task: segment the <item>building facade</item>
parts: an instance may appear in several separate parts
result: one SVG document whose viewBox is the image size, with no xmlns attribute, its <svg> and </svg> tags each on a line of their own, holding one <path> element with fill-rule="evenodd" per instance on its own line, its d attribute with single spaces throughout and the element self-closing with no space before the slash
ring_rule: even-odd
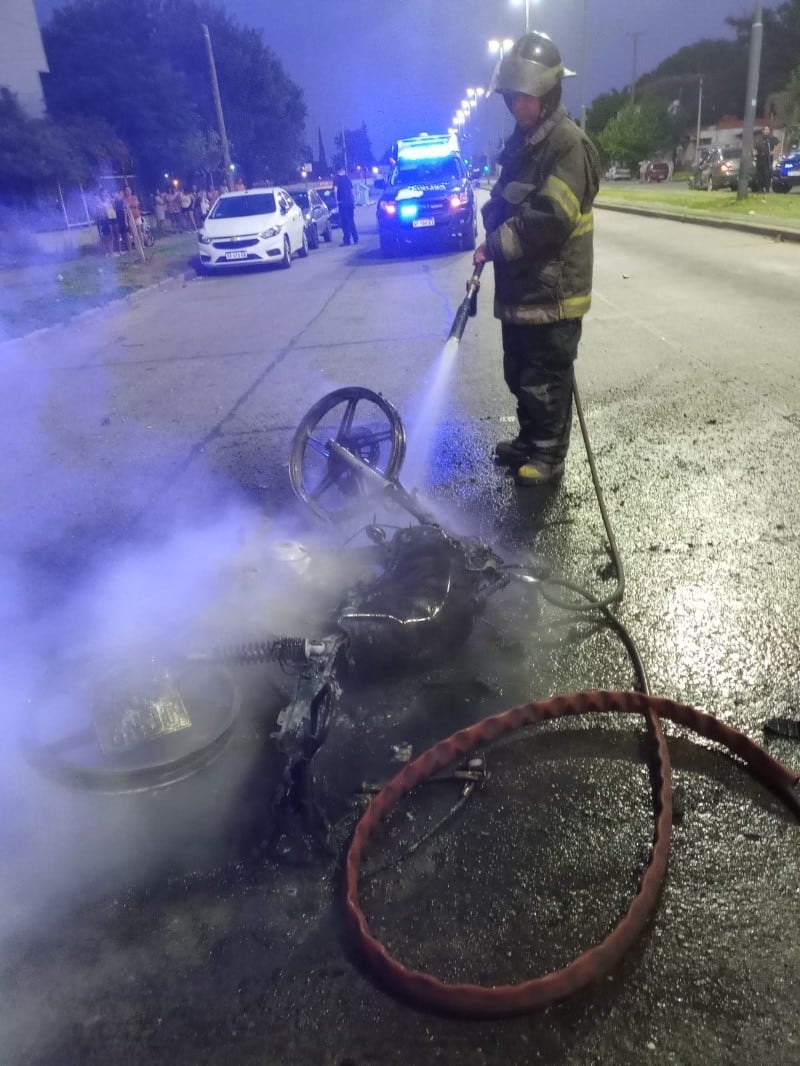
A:
<svg viewBox="0 0 800 1066">
<path fill-rule="evenodd" d="M 45 113 L 45 103 L 41 75 L 49 71 L 38 20 L 33 0 L 0 0 L 3 16 L 0 37 L 0 86 L 8 89 L 15 94 L 26 113 L 35 118 L 43 117 Z"/>
</svg>

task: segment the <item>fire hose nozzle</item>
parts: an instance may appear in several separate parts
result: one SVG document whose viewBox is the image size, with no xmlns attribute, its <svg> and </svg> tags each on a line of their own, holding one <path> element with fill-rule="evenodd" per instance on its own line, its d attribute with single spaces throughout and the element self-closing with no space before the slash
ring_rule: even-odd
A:
<svg viewBox="0 0 800 1066">
<path fill-rule="evenodd" d="M 453 777 L 457 780 L 463 781 L 462 797 L 466 798 L 474 791 L 476 787 L 485 781 L 489 775 L 486 763 L 484 759 L 479 757 L 474 757 L 468 760 L 466 768 L 454 772 Z"/>
<path fill-rule="evenodd" d="M 477 298 L 480 287 L 480 274 L 482 270 L 482 263 L 475 270 L 466 284 L 466 289 L 469 300 L 469 317 L 475 317 L 477 314 Z"/>
<path fill-rule="evenodd" d="M 452 325 L 448 339 L 460 340 L 464 332 L 468 318 L 477 316 L 477 295 L 480 285 L 480 275 L 484 264 L 477 264 L 466 286 L 467 294 L 459 307 Z"/>
</svg>

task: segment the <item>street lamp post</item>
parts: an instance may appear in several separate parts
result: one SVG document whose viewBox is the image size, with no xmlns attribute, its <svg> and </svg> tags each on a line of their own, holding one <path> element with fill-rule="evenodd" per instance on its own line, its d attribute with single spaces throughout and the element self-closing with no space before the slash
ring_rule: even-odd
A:
<svg viewBox="0 0 800 1066">
<path fill-rule="evenodd" d="M 514 6 L 518 6 L 524 2 L 525 14 L 525 31 L 527 35 L 533 28 L 532 23 L 531 12 L 533 5 L 531 0 L 512 0 Z"/>
<path fill-rule="evenodd" d="M 752 156 L 754 136 L 754 126 L 759 78 L 763 25 L 763 0 L 755 0 L 754 13 L 751 34 L 748 69 L 748 74 L 742 142 L 742 154 L 737 187 L 737 200 L 746 199 L 748 195 L 749 177 L 752 170 Z"/>
<path fill-rule="evenodd" d="M 488 42 L 488 47 L 490 54 L 497 55 L 500 62 L 504 58 L 505 52 L 512 48 L 514 41 L 508 38 L 502 39 L 490 39 Z M 499 143 L 502 145 L 504 139 L 503 132 L 503 125 L 501 120 Z"/>
<path fill-rule="evenodd" d="M 226 176 L 233 169 L 222 107 L 212 44 L 209 31 L 207 25 L 203 24 L 202 28 L 206 44 L 209 65 L 212 90 L 223 154 Z"/>
</svg>

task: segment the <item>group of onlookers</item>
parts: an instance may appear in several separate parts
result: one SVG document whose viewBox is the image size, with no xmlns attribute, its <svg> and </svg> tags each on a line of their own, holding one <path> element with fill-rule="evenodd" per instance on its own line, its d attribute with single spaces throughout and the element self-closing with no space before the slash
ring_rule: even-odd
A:
<svg viewBox="0 0 800 1066">
<path fill-rule="evenodd" d="M 127 252 L 133 247 L 137 232 L 141 236 L 144 225 L 143 213 L 139 199 L 130 187 L 127 185 L 113 192 L 103 189 L 96 198 L 95 216 L 102 248 L 106 255 L 118 256 Z"/>
<path fill-rule="evenodd" d="M 107 255 L 116 256 L 124 254 L 134 247 L 134 226 L 141 233 L 149 233 L 150 227 L 139 199 L 129 185 L 115 191 L 101 190 L 95 198 L 95 216 L 102 249 Z M 197 186 L 186 187 L 174 185 L 156 190 L 152 199 L 152 215 L 155 232 L 161 235 L 184 232 L 194 232 L 201 227 L 206 216 L 222 192 L 228 191 L 226 187 L 219 189 L 214 186 L 198 190 Z M 245 189 L 244 183 L 238 178 L 234 189 Z"/>
<path fill-rule="evenodd" d="M 191 187 L 172 187 L 156 190 L 154 197 L 154 208 L 156 227 L 160 233 L 190 232 L 200 228 L 206 216 L 225 188 L 220 190 L 213 186 L 202 189 Z"/>
</svg>

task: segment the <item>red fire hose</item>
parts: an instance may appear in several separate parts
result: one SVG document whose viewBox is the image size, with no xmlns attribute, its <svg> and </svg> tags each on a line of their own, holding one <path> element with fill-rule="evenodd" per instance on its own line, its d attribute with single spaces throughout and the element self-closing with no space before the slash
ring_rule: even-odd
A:
<svg viewBox="0 0 800 1066">
<path fill-rule="evenodd" d="M 669 755 L 660 719 L 669 719 L 723 745 L 745 762 L 749 771 L 800 816 L 800 797 L 797 792 L 800 776 L 780 763 L 749 738 L 705 712 L 675 702 L 638 693 L 597 691 L 580 693 L 520 705 L 456 733 L 427 750 L 387 784 L 373 800 L 358 823 L 345 860 L 345 906 L 348 927 L 369 968 L 393 991 L 424 1008 L 462 1016 L 502 1017 L 541 1009 L 574 993 L 609 972 L 635 940 L 654 909 L 666 871 L 672 815 Z M 651 854 L 638 891 L 625 915 L 609 935 L 563 968 L 517 984 L 490 987 L 471 984 L 447 984 L 427 973 L 409 970 L 391 957 L 385 947 L 371 934 L 358 901 L 358 882 L 363 852 L 373 830 L 402 797 L 439 770 L 468 755 L 477 746 L 531 724 L 563 716 L 602 712 L 643 714 L 655 737 L 656 749 L 653 785 L 655 824 Z"/>
</svg>

